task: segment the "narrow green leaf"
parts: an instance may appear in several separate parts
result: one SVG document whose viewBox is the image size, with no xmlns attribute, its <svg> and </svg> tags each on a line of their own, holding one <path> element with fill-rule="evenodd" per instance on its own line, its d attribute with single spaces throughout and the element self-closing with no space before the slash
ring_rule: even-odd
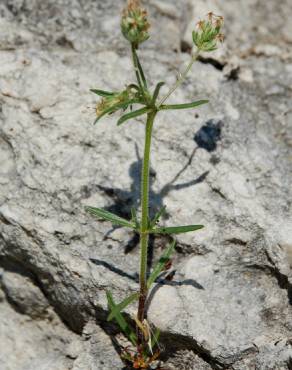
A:
<svg viewBox="0 0 292 370">
<path fill-rule="evenodd" d="M 136 51 L 136 45 L 133 43 L 131 43 L 132 56 L 134 65 L 135 72 L 137 80 L 139 87 L 139 89 L 142 93 L 143 89 L 143 85 L 142 83 L 140 74 L 138 66 L 138 57 Z"/>
<path fill-rule="evenodd" d="M 198 230 L 203 228 L 205 226 L 201 225 L 188 225 L 184 226 L 168 227 L 166 227 L 156 228 L 149 231 L 149 233 L 156 234 L 177 234 L 189 232 Z"/>
<path fill-rule="evenodd" d="M 105 97 L 109 97 L 114 95 L 114 93 L 112 92 L 102 90 L 96 89 L 90 89 L 90 91 L 100 96 Z"/>
<path fill-rule="evenodd" d="M 181 104 L 167 105 L 163 105 L 159 108 L 162 110 L 166 110 L 175 109 L 173 110 L 180 109 L 187 109 L 192 108 L 205 104 L 209 102 L 208 100 L 200 100 L 191 103 Z"/>
<path fill-rule="evenodd" d="M 131 327 L 126 321 L 123 315 L 118 311 L 117 311 L 114 317 L 121 329 L 130 340 L 134 346 L 137 342 L 137 337 L 134 330 Z M 107 290 L 106 294 L 108 302 L 109 309 L 112 311 L 116 308 L 116 305 L 113 299 L 112 294 L 108 291 Z"/>
<path fill-rule="evenodd" d="M 117 123 L 118 126 L 125 122 L 126 121 L 133 118 L 140 116 L 149 112 L 150 112 L 151 109 L 145 107 L 135 111 L 133 111 L 124 115 L 121 117 L 120 118 Z"/>
<path fill-rule="evenodd" d="M 137 65 L 139 73 L 145 89 L 147 89 L 147 82 L 144 74 L 143 69 L 141 64 L 137 53 L 135 53 L 136 55 Z"/>
<path fill-rule="evenodd" d="M 174 250 L 176 242 L 174 240 L 168 247 L 162 255 L 158 262 L 154 268 L 147 281 L 147 288 L 150 289 L 150 288 L 162 271 L 165 266 L 165 265 L 169 260 L 170 257 Z"/>
<path fill-rule="evenodd" d="M 134 104 L 139 103 L 140 101 L 136 99 L 132 99 L 124 102 L 118 103 L 112 106 L 107 109 L 106 109 L 98 116 L 94 122 L 95 125 L 101 118 L 107 114 L 111 114 L 120 109 L 127 109 L 128 106 Z"/>
<path fill-rule="evenodd" d="M 133 294 L 123 300 L 123 301 L 116 305 L 108 316 L 107 319 L 107 321 L 111 321 L 116 315 L 117 314 L 122 311 L 130 304 L 139 298 L 139 293 L 133 293 Z"/>
<path fill-rule="evenodd" d="M 155 103 L 159 94 L 161 88 L 165 83 L 163 82 L 159 82 L 156 86 L 154 91 L 152 100 L 152 104 L 156 104 Z"/>
<path fill-rule="evenodd" d="M 150 226 L 151 230 L 154 226 L 155 227 L 157 220 L 158 222 L 160 218 L 164 213 L 165 215 L 166 210 L 166 206 L 163 206 L 155 215 L 153 219 L 150 224 Z"/>
<path fill-rule="evenodd" d="M 123 218 L 120 217 L 112 213 L 105 210 L 99 208 L 89 207 L 85 207 L 86 211 L 95 216 L 99 218 L 101 218 L 111 222 L 115 225 L 117 225 L 132 228 L 134 229 L 135 227 L 136 226 L 132 223 Z"/>
</svg>

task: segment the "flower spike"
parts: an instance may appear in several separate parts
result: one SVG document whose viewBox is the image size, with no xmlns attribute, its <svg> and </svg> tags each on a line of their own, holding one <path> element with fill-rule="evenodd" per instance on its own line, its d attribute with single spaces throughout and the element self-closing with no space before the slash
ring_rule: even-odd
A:
<svg viewBox="0 0 292 370">
<path fill-rule="evenodd" d="M 122 16 L 121 27 L 122 33 L 126 39 L 137 47 L 149 38 L 149 34 L 148 31 L 150 27 L 147 17 L 147 11 L 141 7 L 139 0 L 129 0 L 127 6 L 124 10 Z"/>
<path fill-rule="evenodd" d="M 217 49 L 217 45 L 218 41 L 223 42 L 225 36 L 221 33 L 221 29 L 223 25 L 224 21 L 223 17 L 216 15 L 212 12 L 207 13 L 207 20 L 200 20 L 197 24 L 197 30 L 193 32 L 193 41 L 199 51 L 212 51 Z"/>
</svg>

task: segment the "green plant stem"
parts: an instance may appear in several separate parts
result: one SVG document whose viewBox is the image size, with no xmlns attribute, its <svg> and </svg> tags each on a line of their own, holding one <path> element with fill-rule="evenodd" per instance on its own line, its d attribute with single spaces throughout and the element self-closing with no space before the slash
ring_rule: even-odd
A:
<svg viewBox="0 0 292 370">
<path fill-rule="evenodd" d="M 152 132 L 153 125 L 155 117 L 157 112 L 152 110 L 147 116 L 147 120 L 145 130 L 145 139 L 144 154 L 142 168 L 141 193 L 142 217 L 141 221 L 140 238 L 140 275 L 139 279 L 140 289 L 138 311 L 138 319 L 142 324 L 145 316 L 145 304 L 147 296 L 147 266 L 148 244 L 149 235 L 148 232 L 148 218 L 149 214 L 148 210 L 149 202 L 149 179 L 150 159 L 150 155 Z M 138 328 L 138 347 L 143 347 L 144 339 L 143 334 Z"/>
<path fill-rule="evenodd" d="M 168 93 L 162 98 L 158 104 L 157 108 L 159 109 L 161 106 L 183 82 L 192 67 L 194 63 L 197 59 L 199 55 L 199 50 L 198 50 L 192 55 L 191 59 L 186 68 L 182 73 L 180 73 L 179 77 L 176 82 L 170 89 Z"/>
</svg>

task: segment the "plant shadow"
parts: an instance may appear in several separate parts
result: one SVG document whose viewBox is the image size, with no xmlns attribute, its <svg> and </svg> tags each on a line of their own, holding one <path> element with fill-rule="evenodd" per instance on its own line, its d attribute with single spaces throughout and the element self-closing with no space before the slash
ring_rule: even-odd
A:
<svg viewBox="0 0 292 370">
<path fill-rule="evenodd" d="M 149 297 L 152 295 L 152 299 L 154 295 L 163 285 L 174 286 L 191 286 L 195 288 L 200 290 L 204 290 L 204 287 L 195 280 L 193 279 L 187 279 L 180 281 L 173 280 L 176 271 L 174 270 L 170 272 L 166 272 L 156 279 L 157 285 L 153 288 Z M 103 260 L 94 258 L 90 258 L 89 261 L 98 266 L 102 266 L 120 276 L 128 279 L 137 283 L 139 283 L 139 277 L 138 273 L 130 274 L 110 263 Z M 169 280 L 169 276 L 172 278 Z"/>
<path fill-rule="evenodd" d="M 140 194 L 141 174 L 142 158 L 140 157 L 137 145 L 135 143 L 136 156 L 137 158 L 135 162 L 130 166 L 129 173 L 131 180 L 130 190 L 126 190 L 118 188 L 109 188 L 98 184 L 98 189 L 113 200 L 113 204 L 105 208 L 106 210 L 126 219 L 131 219 L 131 208 L 139 209 L 140 203 Z M 149 197 L 149 212 L 151 219 L 156 212 L 164 206 L 163 200 L 170 192 L 184 189 L 202 183 L 208 175 L 209 171 L 206 171 L 196 178 L 189 181 L 176 184 L 179 179 L 191 164 L 195 155 L 196 151 L 198 147 L 196 147 L 189 156 L 186 162 L 173 178 L 157 193 L 153 188 L 156 176 L 156 172 L 152 167 L 150 170 Z M 135 232 L 123 250 L 125 254 L 131 253 L 139 244 L 139 235 Z M 153 259 L 153 253 L 155 238 L 154 234 L 149 236 L 148 267 L 151 267 Z M 113 226 L 105 236 L 105 240 L 116 229 L 120 226 Z M 167 219 L 168 215 L 166 211 L 164 218 Z"/>
</svg>

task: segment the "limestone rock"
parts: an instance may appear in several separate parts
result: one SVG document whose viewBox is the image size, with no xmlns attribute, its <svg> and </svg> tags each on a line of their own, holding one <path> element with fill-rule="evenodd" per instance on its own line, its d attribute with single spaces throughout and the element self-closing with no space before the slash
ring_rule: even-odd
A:
<svg viewBox="0 0 292 370">
<path fill-rule="evenodd" d="M 211 102 L 193 111 L 159 113 L 154 130 L 151 179 L 151 212 L 163 205 L 167 205 L 167 217 L 160 223 L 168 225 L 196 223 L 206 225 L 203 230 L 178 237 L 174 266 L 176 273 L 173 281 L 156 284 L 151 296 L 148 319 L 162 330 L 162 344 L 165 348 L 165 364 L 183 370 L 218 368 L 270 370 L 291 368 L 292 290 L 291 254 L 291 136 L 291 104 L 292 68 L 288 40 L 290 1 L 200 1 L 158 1 L 149 4 L 154 36 L 140 52 L 152 86 L 163 78 L 168 86 L 175 81 L 179 66 L 187 62 L 191 45 L 184 35 L 194 26 L 196 18 L 211 10 L 224 15 L 226 20 L 226 42 L 222 50 L 208 59 L 205 55 L 197 62 L 185 83 L 168 101 L 177 102 L 208 98 Z M 129 218 L 131 206 L 139 207 L 140 170 L 144 130 L 140 120 L 116 128 L 116 114 L 93 126 L 96 97 L 88 90 L 95 87 L 117 90 L 134 80 L 130 57 L 119 31 L 119 15 L 124 1 L 43 1 L 3 0 L 0 5 L 0 281 L 0 368 L 11 370 L 79 370 L 122 369 L 122 364 L 114 346 L 118 333 L 117 326 L 106 323 L 107 311 L 105 292 L 109 288 L 117 301 L 137 290 L 139 252 L 137 236 L 127 230 L 118 229 L 105 222 L 98 222 L 84 211 L 84 205 L 103 207 Z M 160 237 L 153 240 L 153 262 L 159 258 L 168 240 Z M 135 313 L 134 304 L 128 311 L 129 316 Z"/>
</svg>

